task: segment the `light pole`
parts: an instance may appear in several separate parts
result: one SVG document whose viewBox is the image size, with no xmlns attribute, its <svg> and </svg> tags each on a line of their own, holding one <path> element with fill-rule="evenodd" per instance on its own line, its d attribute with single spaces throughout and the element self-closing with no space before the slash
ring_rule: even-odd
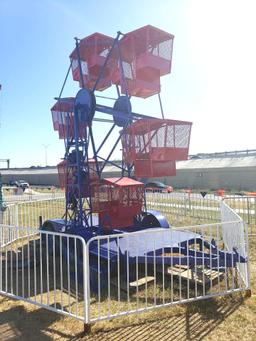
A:
<svg viewBox="0 0 256 341">
<path fill-rule="evenodd" d="M 47 150 L 50 145 L 51 144 L 43 144 L 43 146 L 45 150 L 45 166 L 47 166 Z"/>
</svg>

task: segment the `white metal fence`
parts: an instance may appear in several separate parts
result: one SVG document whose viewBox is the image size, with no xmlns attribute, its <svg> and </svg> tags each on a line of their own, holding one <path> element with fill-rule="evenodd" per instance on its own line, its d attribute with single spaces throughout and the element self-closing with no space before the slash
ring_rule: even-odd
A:
<svg viewBox="0 0 256 341">
<path fill-rule="evenodd" d="M 61 234 L 43 231 L 36 229 L 20 228 L 0 225 L 0 293 L 18 299 L 43 307 L 55 312 L 70 316 L 87 323 L 88 311 L 87 283 L 86 276 L 88 272 L 87 263 L 85 259 L 86 251 L 85 240 L 78 236 Z"/>
<path fill-rule="evenodd" d="M 4 200 L 7 204 L 12 203 L 18 202 L 33 201 L 38 201 L 46 199 L 57 199 L 65 197 L 63 192 L 51 191 L 45 193 L 35 192 L 36 193 L 32 192 L 27 194 L 22 192 L 22 194 L 15 194 L 9 193 L 7 194 L 5 190 L 4 199 Z"/>
<path fill-rule="evenodd" d="M 248 225 L 248 232 L 250 236 L 256 236 L 256 197 L 250 196 L 230 196 L 224 198 L 225 203 L 235 211 Z"/>
<path fill-rule="evenodd" d="M 171 224 L 180 225 L 185 224 L 187 218 L 196 218 L 203 222 L 209 221 L 220 222 L 220 211 L 219 207 L 220 201 L 218 200 L 204 198 L 200 195 L 189 195 L 185 193 L 173 193 L 169 194 L 155 193 L 147 193 L 147 209 L 158 210 L 164 214 Z M 29 200 L 7 203 L 7 209 L 2 213 L 1 224 L 28 227 L 39 227 L 39 217 L 42 217 L 42 221 L 49 219 L 61 218 L 65 211 L 65 199 L 63 196 L 59 198 L 49 198 L 38 200 Z"/>
<path fill-rule="evenodd" d="M 207 221 L 212 221 L 216 222 L 220 221 L 220 198 L 212 195 L 206 195 L 204 198 L 201 194 L 185 193 L 146 193 L 147 209 L 158 210 L 167 216 L 171 214 L 172 216 L 185 217 L 189 217 L 196 218 Z"/>
<path fill-rule="evenodd" d="M 59 198 L 51 198 L 39 200 L 32 200 L 23 202 L 9 203 L 7 205 L 7 209 L 3 212 L 2 217 L 2 224 L 6 225 L 26 227 L 39 227 L 39 217 L 42 217 L 43 221 L 50 219 L 61 218 L 65 211 L 65 200 L 63 196 Z"/>
<path fill-rule="evenodd" d="M 168 229 L 149 230 L 132 234 L 126 233 L 121 235 L 99 236 L 90 240 L 87 248 L 89 264 L 94 264 L 89 273 L 90 303 L 90 321 L 94 321 L 112 318 L 119 316 L 143 312 L 157 308 L 228 294 L 234 292 L 249 289 L 249 282 L 247 256 L 247 245 L 244 240 L 237 239 L 227 240 L 228 246 L 225 242 L 225 234 L 229 229 L 235 235 L 237 226 L 239 235 L 245 227 L 242 220 L 234 222 L 188 227 L 181 229 L 176 228 Z M 245 251 L 243 261 L 247 261 L 243 265 L 243 274 L 239 271 L 241 263 L 236 263 L 237 254 L 233 251 L 226 253 L 231 246 Z M 218 254 L 215 253 L 215 247 L 207 248 L 214 238 L 214 245 L 219 248 Z M 115 247 L 121 250 L 120 254 L 112 254 Z M 158 247 L 164 242 L 165 247 Z"/>
<path fill-rule="evenodd" d="M 183 215 L 213 221 L 213 223 L 189 227 L 185 226 L 168 229 L 151 229 L 139 232 L 99 236 L 90 239 L 87 244 L 82 237 L 38 230 L 39 222 L 38 217 L 42 216 L 43 220 L 62 217 L 65 205 L 64 198 L 37 200 L 9 204 L 3 215 L 3 223 L 0 227 L 0 293 L 23 300 L 59 313 L 71 316 L 86 323 L 142 312 L 158 308 L 231 293 L 248 289 L 250 285 L 248 255 L 247 226 L 239 216 L 226 203 L 197 195 L 179 194 L 155 194 L 147 194 L 148 208 L 159 210 L 168 217 L 171 214 Z"/>
<path fill-rule="evenodd" d="M 249 278 L 246 237 L 246 227 L 241 219 L 229 221 L 229 206 L 224 206 L 223 223 L 168 229 L 154 229 L 133 233 L 99 236 L 92 238 L 87 244 L 80 236 L 41 231 L 37 229 L 0 226 L 0 293 L 23 300 L 59 313 L 71 316 L 86 323 L 143 312 L 161 307 L 169 306 L 245 290 L 249 288 Z"/>
<path fill-rule="evenodd" d="M 146 193 L 147 203 L 147 209 L 158 210 L 164 214 L 169 218 L 171 225 L 174 219 L 174 225 L 178 222 L 183 223 L 185 218 L 194 218 L 204 222 L 219 222 L 221 219 L 219 206 L 222 198 L 208 194 L 203 198 L 201 194 L 191 193 Z M 5 201 L 7 204 L 7 210 L 1 214 L 1 218 L 0 223 L 11 225 L 33 227 L 38 227 L 39 223 L 39 216 L 42 216 L 43 220 L 51 218 L 59 218 L 63 215 L 65 208 L 65 200 L 62 193 L 54 192 L 51 194 L 27 195 L 19 196 L 18 201 L 16 196 L 5 196 Z M 256 236 L 256 197 L 242 196 L 230 196 L 223 199 L 248 225 L 248 231 L 250 236 Z"/>
<path fill-rule="evenodd" d="M 227 250 L 231 252 L 235 250 L 240 255 L 244 257 L 248 257 L 248 232 L 247 228 L 244 228 L 245 224 L 239 215 L 226 204 L 227 203 L 221 202 L 221 220 L 226 224 L 223 224 L 223 240 L 226 246 Z M 245 282 L 249 283 L 248 261 L 247 264 L 238 264 L 237 268 L 241 275 L 244 281 Z"/>
</svg>

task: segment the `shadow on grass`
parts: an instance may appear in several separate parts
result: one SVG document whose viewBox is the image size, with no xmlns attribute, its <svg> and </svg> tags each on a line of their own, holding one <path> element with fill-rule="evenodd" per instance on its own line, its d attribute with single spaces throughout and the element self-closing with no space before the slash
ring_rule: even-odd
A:
<svg viewBox="0 0 256 341">
<path fill-rule="evenodd" d="M 214 299 L 187 304 L 185 308 L 185 313 L 179 313 L 175 316 L 166 316 L 166 314 L 161 318 L 161 314 L 160 310 L 158 317 L 146 319 L 146 315 L 144 322 L 127 323 L 120 327 L 110 328 L 104 328 L 105 330 L 94 332 L 90 335 L 82 337 L 82 335 L 72 338 L 72 341 L 81 340 L 106 340 L 117 341 L 124 340 L 128 341 L 159 340 L 163 341 L 168 340 L 182 341 L 189 340 L 202 340 L 208 335 L 230 315 L 243 303 L 243 296 L 236 296 L 235 298 L 227 297 L 226 298 Z"/>
<path fill-rule="evenodd" d="M 8 309 L 0 313 L 0 341 L 10 341 L 35 340 L 39 341 L 41 340 L 48 341 L 53 339 L 45 333 L 49 325 L 59 320 L 61 316 L 55 313 L 46 310 L 41 308 L 37 310 L 27 311 L 23 304 L 19 304 L 15 306 L 12 306 Z M 6 298 L 1 298 L 1 304 L 7 304 L 11 301 Z"/>
<path fill-rule="evenodd" d="M 82 324 L 76 321 L 74 323 L 73 337 L 69 327 L 62 324 L 66 324 L 61 315 L 46 310 L 42 308 L 35 310 L 29 311 L 21 304 L 16 306 L 12 306 L 8 309 L 0 313 L 0 337 L 1 341 L 43 340 L 45 341 L 54 339 L 76 341 L 82 340 L 86 341 L 105 340 L 118 341 L 123 340 L 127 341 L 160 340 L 162 341 L 167 340 L 183 341 L 188 340 L 202 340 L 223 322 L 226 318 L 237 310 L 244 300 L 242 295 L 235 295 L 237 296 L 214 299 L 191 303 L 184 306 L 184 313 L 180 310 L 175 316 L 172 308 L 160 310 L 153 317 L 146 314 L 139 316 L 140 321 L 131 322 L 126 319 L 120 320 L 123 325 L 116 327 L 108 327 L 108 322 L 105 323 L 102 329 L 93 331 L 91 335 L 84 335 L 77 330 L 82 330 Z M 1 304 L 8 304 L 9 299 L 1 298 Z"/>
</svg>

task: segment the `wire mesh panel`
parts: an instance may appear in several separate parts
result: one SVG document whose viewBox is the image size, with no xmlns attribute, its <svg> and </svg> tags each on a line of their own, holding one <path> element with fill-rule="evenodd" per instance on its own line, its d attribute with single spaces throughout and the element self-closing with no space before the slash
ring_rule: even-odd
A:
<svg viewBox="0 0 256 341">
<path fill-rule="evenodd" d="M 99 33 L 95 33 L 87 37 L 86 37 L 80 41 L 79 48 L 82 75 L 84 84 L 87 88 L 92 89 L 101 71 L 102 66 L 105 62 L 108 54 L 112 46 L 114 39 L 108 36 Z M 111 86 L 111 73 L 114 61 L 116 60 L 112 59 L 104 69 L 101 77 L 95 89 L 102 91 Z M 76 49 L 71 53 L 70 57 L 72 65 L 72 71 L 74 81 L 79 81 L 80 86 L 82 87 L 80 76 L 79 63 Z"/>
<path fill-rule="evenodd" d="M 71 139 L 75 137 L 74 116 L 74 98 L 70 97 L 71 98 L 65 98 L 58 100 L 55 104 L 51 109 L 52 115 L 53 127 L 55 131 L 58 131 L 60 139 Z M 86 130 L 87 126 L 86 122 L 79 120 L 79 124 L 77 129 L 78 131 L 78 138 L 86 138 L 87 134 Z"/>
<path fill-rule="evenodd" d="M 140 213 L 144 202 L 144 184 L 129 178 L 124 177 L 122 178 L 111 178 L 103 179 L 103 183 L 95 186 L 92 195 L 93 199 L 93 211 L 99 213 L 99 225 L 106 229 L 121 228 L 129 227 L 134 224 L 134 216 Z"/>
<path fill-rule="evenodd" d="M 128 33 L 120 40 L 120 52 L 122 60 L 122 65 L 119 65 L 119 70 L 116 71 L 112 79 L 114 84 L 121 84 L 121 93 L 126 93 L 126 89 L 130 96 L 135 96 L 145 98 L 151 96 L 160 92 L 160 77 L 171 72 L 172 49 L 174 36 L 164 31 L 158 29 L 150 25 L 149 25 Z M 120 75 L 119 71 L 122 67 L 124 74 L 124 80 Z"/>
<path fill-rule="evenodd" d="M 188 151 L 189 147 L 191 126 L 193 123 L 173 120 L 151 119 L 142 119 L 132 124 L 122 132 L 122 139 L 123 155 L 124 161 L 128 164 L 134 163 L 135 175 L 139 177 L 158 177 L 172 175 L 176 174 L 175 160 L 186 160 L 188 156 Z"/>
</svg>

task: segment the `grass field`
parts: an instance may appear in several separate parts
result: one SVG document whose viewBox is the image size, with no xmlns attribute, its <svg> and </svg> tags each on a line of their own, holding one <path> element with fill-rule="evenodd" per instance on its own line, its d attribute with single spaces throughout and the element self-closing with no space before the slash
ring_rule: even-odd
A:
<svg viewBox="0 0 256 341">
<path fill-rule="evenodd" d="M 91 335 L 83 335 L 83 324 L 74 320 L 45 310 L 23 302 L 3 297 L 0 298 L 0 326 L 1 340 L 106 340 L 179 340 L 238 340 L 251 341 L 255 340 L 256 326 L 256 298 L 255 294 L 256 286 L 256 240 L 251 240 L 250 246 L 252 297 L 246 298 L 240 294 L 202 301 L 184 305 L 161 309 L 136 316 L 115 319 L 104 322 L 99 322 L 92 326 Z"/>
<path fill-rule="evenodd" d="M 250 242 L 251 275 L 252 297 L 246 298 L 240 294 L 213 299 L 165 308 L 141 314 L 137 316 L 133 315 L 104 322 L 98 322 L 92 326 L 92 331 L 90 335 L 83 335 L 83 323 L 51 312 L 27 303 L 10 299 L 5 297 L 0 297 L 0 340 L 7 340 L 72 340 L 142 340 L 179 340 L 237 340 L 254 341 L 256 332 L 256 298 L 254 294 L 256 290 L 256 238 L 251 237 Z M 193 225 L 203 221 L 197 217 L 183 216 L 175 213 L 167 216 L 174 226 Z M 20 213 L 22 220 L 28 214 L 28 210 L 23 209 Z M 34 207 L 35 212 L 34 217 L 38 214 L 38 207 Z M 59 214 L 59 208 L 55 209 Z M 207 222 L 206 216 L 203 222 Z"/>
</svg>

